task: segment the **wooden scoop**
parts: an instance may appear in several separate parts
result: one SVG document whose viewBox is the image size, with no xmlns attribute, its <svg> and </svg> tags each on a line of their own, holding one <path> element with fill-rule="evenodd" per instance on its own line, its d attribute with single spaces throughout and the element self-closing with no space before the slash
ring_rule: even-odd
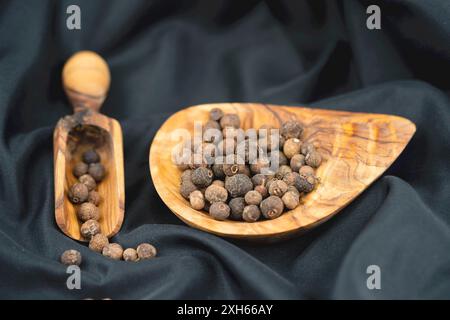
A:
<svg viewBox="0 0 450 320">
<path fill-rule="evenodd" d="M 87 241 L 80 233 L 81 222 L 77 218 L 76 210 L 78 206 L 71 203 L 67 196 L 69 188 L 79 180 L 72 174 L 72 169 L 76 163 L 80 162 L 82 153 L 87 150 L 94 149 L 99 153 L 102 163 L 106 170 L 106 177 L 97 184 L 97 190 L 103 199 L 99 205 L 101 232 L 108 237 L 115 235 L 119 230 L 123 222 L 125 202 L 122 133 L 120 125 L 116 120 L 103 115 L 99 111 L 108 91 L 110 82 L 110 73 L 106 62 L 97 53 L 86 51 L 81 51 L 72 56 L 65 64 L 62 75 L 64 89 L 74 109 L 74 114 L 60 119 L 54 131 L 54 176 L 55 198 L 55 216 L 57 225 L 67 236 L 80 241 Z"/>
<path fill-rule="evenodd" d="M 274 239 L 309 229 L 329 219 L 352 201 L 383 173 L 401 153 L 415 132 L 415 125 L 407 119 L 391 115 L 360 113 L 307 108 L 244 103 L 224 103 L 195 106 L 180 111 L 171 116 L 157 132 L 150 150 L 150 168 L 155 188 L 164 202 L 175 215 L 193 227 L 222 236 L 249 239 Z M 172 150 L 186 138 L 182 135 L 173 133 L 177 130 L 184 129 L 192 134 L 194 127 L 194 121 L 200 121 L 204 123 L 208 120 L 209 110 L 216 107 L 228 113 L 237 113 L 241 120 L 241 125 L 244 129 L 258 128 L 265 123 L 279 129 L 283 122 L 292 119 L 298 119 L 305 127 L 302 139 L 314 143 L 324 159 L 316 173 L 320 180 L 318 186 L 303 199 L 303 203 L 293 210 L 287 212 L 275 219 L 250 223 L 227 220 L 221 221 L 214 220 L 205 212 L 192 209 L 188 201 L 181 196 L 179 190 L 181 172 L 172 161 Z"/>
</svg>

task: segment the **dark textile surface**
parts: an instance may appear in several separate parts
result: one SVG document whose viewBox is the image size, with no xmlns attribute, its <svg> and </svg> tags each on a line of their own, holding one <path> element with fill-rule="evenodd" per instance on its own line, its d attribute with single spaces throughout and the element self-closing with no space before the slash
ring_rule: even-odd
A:
<svg viewBox="0 0 450 320">
<path fill-rule="evenodd" d="M 450 292 L 450 80 L 450 1 L 380 1 L 382 30 L 368 30 L 366 8 L 372 1 L 115 1 L 3 1 L 0 9 L 0 298 L 55 298 L 70 299 L 110 297 L 114 299 L 229 298 L 450 298 Z M 177 219 L 160 200 L 149 177 L 148 150 L 155 132 L 169 115 L 189 105 L 230 101 L 307 105 L 323 108 L 402 115 L 416 123 L 417 131 L 411 142 L 391 168 L 358 198 L 334 218 L 301 237 L 270 245 L 252 244 L 226 240 L 188 227 Z M 54 222 L 52 132 L 57 119 L 72 112 L 62 90 L 60 76 L 63 63 L 73 52 L 83 49 L 96 50 L 108 60 L 112 74 L 112 86 L 102 112 L 119 120 L 123 128 L 126 183 L 126 215 L 122 229 L 115 240 L 126 247 L 149 241 L 159 249 L 159 258 L 137 264 L 111 261 L 63 235 Z M 80 250 L 84 259 L 82 267 L 82 290 L 67 290 L 65 269 L 58 261 L 60 253 L 69 248 Z M 82 30 L 69 31 L 66 27 L 66 7 L 78 3 L 82 14 Z M 381 290 L 368 290 L 366 267 L 377 264 L 381 269 Z"/>
</svg>

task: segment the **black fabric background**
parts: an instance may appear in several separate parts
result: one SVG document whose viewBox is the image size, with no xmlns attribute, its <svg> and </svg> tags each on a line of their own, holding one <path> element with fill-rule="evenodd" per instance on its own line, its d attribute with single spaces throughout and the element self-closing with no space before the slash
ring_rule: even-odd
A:
<svg viewBox="0 0 450 320">
<path fill-rule="evenodd" d="M 447 0 L 381 1 L 382 31 L 366 29 L 366 7 L 374 1 L 107 1 L 3 1 L 0 8 L 0 298 L 70 299 L 110 297 L 114 299 L 231 298 L 297 299 L 344 298 L 450 298 L 450 103 L 450 4 Z M 416 123 L 417 131 L 412 141 L 391 168 L 356 200 L 334 218 L 303 236 L 280 243 L 261 245 L 226 240 L 188 227 L 171 214 L 158 196 L 149 176 L 148 151 L 155 132 L 169 115 L 187 106 L 204 103 L 232 101 L 301 105 L 306 104 L 314 107 L 402 115 Z M 159 250 L 159 258 L 135 264 L 108 260 L 61 234 L 54 221 L 52 134 L 57 119 L 72 112 L 62 91 L 60 75 L 63 63 L 73 52 L 84 49 L 96 50 L 108 60 L 112 74 L 112 86 L 102 112 L 121 121 L 124 134 L 126 186 L 126 217 L 121 231 L 115 240 L 125 246 L 134 246 L 143 241 L 154 243 Z M 65 269 L 58 261 L 59 255 L 68 248 L 80 250 L 84 258 L 82 269 L 82 290 L 67 291 Z M 82 31 L 69 31 L 66 27 L 66 7 L 78 3 L 82 12 Z M 368 290 L 366 268 L 373 264 L 380 265 L 382 274 L 382 290 Z"/>
</svg>

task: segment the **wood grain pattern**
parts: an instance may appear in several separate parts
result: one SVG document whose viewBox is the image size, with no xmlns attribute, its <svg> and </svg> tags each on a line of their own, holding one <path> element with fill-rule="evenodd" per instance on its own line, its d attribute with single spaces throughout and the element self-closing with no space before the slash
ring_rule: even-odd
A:
<svg viewBox="0 0 450 320">
<path fill-rule="evenodd" d="M 285 237 L 290 234 L 306 230 L 327 220 L 352 201 L 385 171 L 401 153 L 415 132 L 415 125 L 407 119 L 396 116 L 293 107 L 243 103 L 225 103 L 195 106 L 185 109 L 171 116 L 158 131 L 152 143 L 149 158 L 151 174 L 156 190 L 166 205 L 182 220 L 193 227 L 222 236 L 253 239 Z M 176 129 L 185 128 L 192 133 L 194 120 L 205 122 L 208 118 L 208 111 L 215 106 L 226 112 L 237 112 L 241 118 L 243 128 L 257 128 L 264 124 L 270 124 L 279 128 L 281 123 L 289 119 L 297 119 L 305 125 L 304 140 L 315 144 L 325 160 L 316 172 L 321 181 L 317 188 L 305 197 L 303 204 L 293 210 L 287 212 L 277 219 L 252 223 L 229 221 L 217 221 L 211 218 L 205 213 L 190 208 L 189 203 L 179 193 L 180 177 L 181 173 L 171 160 L 171 149 L 184 140 L 179 136 L 175 138 L 171 133 Z"/>
<path fill-rule="evenodd" d="M 105 61 L 99 56 L 92 52 L 80 52 L 71 57 L 65 65 L 63 73 L 63 82 L 65 90 L 74 108 L 74 114 L 60 119 L 54 130 L 54 176 L 55 198 L 55 213 L 56 223 L 64 233 L 75 240 L 86 241 L 80 234 L 80 225 L 76 213 L 76 206 L 71 203 L 67 196 L 67 190 L 78 180 L 72 173 L 73 164 L 81 161 L 81 154 L 88 149 L 95 148 L 100 155 L 101 161 L 105 168 L 107 175 L 98 185 L 97 190 L 103 199 L 99 206 L 101 231 L 110 238 L 119 231 L 123 221 L 125 204 L 122 131 L 119 123 L 115 120 L 97 112 L 106 96 L 109 85 L 109 71 Z"/>
</svg>

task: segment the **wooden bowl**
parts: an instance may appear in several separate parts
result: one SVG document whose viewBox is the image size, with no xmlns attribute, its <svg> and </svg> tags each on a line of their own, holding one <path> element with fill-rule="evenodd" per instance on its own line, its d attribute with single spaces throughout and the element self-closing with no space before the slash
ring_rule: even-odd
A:
<svg viewBox="0 0 450 320">
<path fill-rule="evenodd" d="M 410 140 L 416 130 L 414 124 L 405 118 L 389 115 L 361 113 L 306 108 L 245 103 L 223 103 L 194 106 L 175 113 L 164 123 L 156 134 L 150 149 L 150 170 L 154 185 L 159 195 L 172 212 L 192 227 L 225 237 L 258 239 L 282 237 L 311 228 L 329 219 L 352 201 L 387 169 L 399 155 Z M 320 182 L 315 190 L 305 196 L 301 205 L 273 220 L 265 220 L 253 223 L 232 221 L 216 221 L 205 212 L 195 210 L 190 207 L 189 202 L 180 195 L 179 190 L 181 172 L 172 161 L 171 150 L 185 139 L 178 134 L 172 134 L 177 129 L 185 129 L 192 134 L 195 121 L 207 122 L 209 116 L 208 111 L 216 106 L 225 112 L 238 113 L 241 119 L 241 125 L 244 129 L 257 128 L 266 123 L 279 128 L 282 122 L 291 119 L 298 119 L 305 127 L 302 139 L 316 144 L 324 159 L 317 171 Z"/>
</svg>

